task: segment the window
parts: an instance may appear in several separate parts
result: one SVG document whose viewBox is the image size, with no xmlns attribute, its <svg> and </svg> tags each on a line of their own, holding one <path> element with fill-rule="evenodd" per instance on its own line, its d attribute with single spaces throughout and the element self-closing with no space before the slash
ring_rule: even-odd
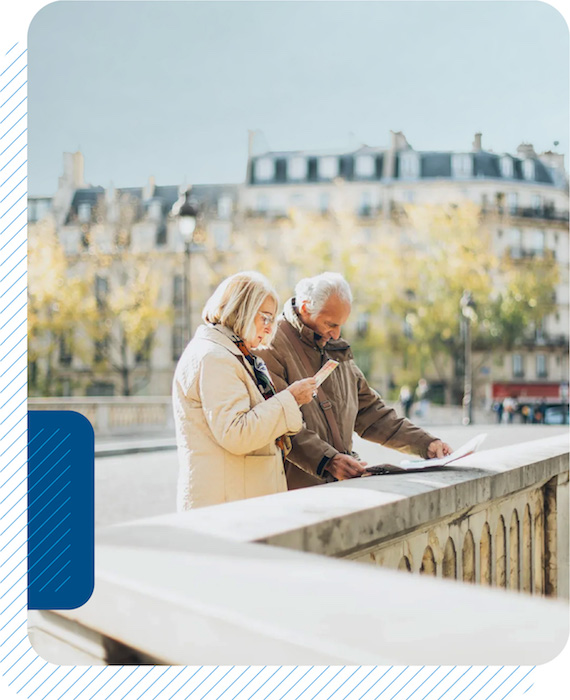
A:
<svg viewBox="0 0 570 700">
<path fill-rule="evenodd" d="M 114 384 L 106 382 L 94 382 L 87 386 L 86 393 L 87 396 L 113 396 L 115 392 Z"/>
<path fill-rule="evenodd" d="M 371 216 L 372 212 L 372 196 L 371 192 L 367 191 L 363 191 L 361 194 L 359 207 L 358 212 L 359 215 L 365 217 Z"/>
<path fill-rule="evenodd" d="M 177 361 L 183 353 L 185 347 L 186 341 L 186 330 L 184 325 L 177 324 L 173 326 L 172 337 L 172 360 Z"/>
<path fill-rule="evenodd" d="M 59 359 L 60 365 L 65 366 L 70 366 L 72 363 L 72 347 L 71 336 L 69 333 L 65 333 L 60 336 L 59 351 Z"/>
<path fill-rule="evenodd" d="M 89 222 L 91 218 L 91 204 L 87 203 L 81 203 L 78 207 L 78 218 L 80 222 L 85 223 Z"/>
<path fill-rule="evenodd" d="M 400 155 L 400 176 L 403 178 L 414 178 L 419 176 L 419 158 L 418 154 L 412 151 L 404 152 Z"/>
<path fill-rule="evenodd" d="M 95 363 L 103 362 L 106 358 L 108 353 L 109 343 L 109 339 L 108 334 L 102 338 L 95 341 L 94 350 L 94 359 Z"/>
<path fill-rule="evenodd" d="M 545 237 L 544 231 L 540 230 L 534 230 L 532 236 L 532 248 L 535 254 L 535 255 L 542 256 L 544 255 Z"/>
<path fill-rule="evenodd" d="M 255 179 L 259 181 L 266 181 L 271 180 L 274 176 L 275 172 L 275 168 L 273 160 L 269 158 L 259 158 L 255 163 Z"/>
<path fill-rule="evenodd" d="M 361 155 L 356 157 L 355 162 L 355 175 L 362 178 L 373 177 L 375 174 L 375 159 L 370 155 Z"/>
<path fill-rule="evenodd" d="M 522 255 L 522 232 L 518 229 L 509 229 L 509 243 L 510 247 L 511 257 L 516 258 L 520 258 Z"/>
<path fill-rule="evenodd" d="M 173 281 L 173 305 L 175 309 L 182 309 L 184 304 L 184 276 L 180 274 L 174 276 Z"/>
<path fill-rule="evenodd" d="M 292 207 L 297 208 L 303 207 L 302 206 L 304 202 L 304 198 L 302 193 L 293 193 L 290 197 L 290 203 Z"/>
<path fill-rule="evenodd" d="M 503 156 L 500 161 L 500 165 L 502 176 L 505 178 L 512 178 L 514 170 L 513 167 L 513 159 L 509 156 Z"/>
<path fill-rule="evenodd" d="M 163 220 L 157 227 L 156 234 L 156 246 L 162 246 L 166 245 L 167 241 L 167 233 L 168 233 L 166 224 Z"/>
<path fill-rule="evenodd" d="M 512 369 L 514 378 L 519 378 L 524 377 L 523 356 L 519 354 L 512 354 Z"/>
<path fill-rule="evenodd" d="M 370 321 L 370 312 L 363 312 L 358 316 L 356 323 L 356 333 L 359 338 L 363 338 L 367 336 L 369 331 Z"/>
<path fill-rule="evenodd" d="M 531 203 L 532 208 L 535 212 L 539 212 L 542 208 L 542 199 L 541 195 L 536 194 L 532 196 Z"/>
<path fill-rule="evenodd" d="M 225 195 L 219 198 L 217 204 L 217 210 L 218 218 L 225 220 L 230 219 L 232 212 L 233 206 L 232 197 Z"/>
<path fill-rule="evenodd" d="M 537 378 L 545 378 L 548 376 L 547 365 L 547 359 L 546 355 L 541 353 L 536 355 L 536 374 Z"/>
<path fill-rule="evenodd" d="M 141 345 L 135 354 L 135 362 L 138 364 L 149 364 L 151 355 L 153 340 L 152 334 L 148 334 Z"/>
<path fill-rule="evenodd" d="M 290 180 L 304 180 L 307 176 L 307 162 L 305 158 L 296 156 L 289 159 L 288 166 L 288 176 Z"/>
<path fill-rule="evenodd" d="M 97 276 L 95 280 L 95 296 L 98 309 L 105 305 L 108 292 L 108 281 L 105 277 Z"/>
<path fill-rule="evenodd" d="M 320 178 L 328 179 L 332 179 L 338 176 L 339 172 L 338 165 L 338 158 L 334 157 L 327 156 L 325 157 L 321 157 L 318 162 L 318 172 Z"/>
<path fill-rule="evenodd" d="M 269 206 L 269 198 L 265 195 L 258 195 L 257 200 L 256 211 L 260 213 L 267 213 Z"/>
<path fill-rule="evenodd" d="M 152 201 L 149 206 L 148 213 L 150 219 L 157 221 L 162 218 L 162 205 L 160 201 Z"/>
<path fill-rule="evenodd" d="M 507 193 L 507 201 L 510 214 L 516 214 L 518 207 L 518 194 L 513 192 Z"/>
<path fill-rule="evenodd" d="M 330 204 L 330 196 L 328 192 L 324 192 L 319 194 L 319 208 L 322 215 L 328 212 Z"/>
<path fill-rule="evenodd" d="M 282 158 L 275 159 L 275 181 L 282 183 L 286 181 L 287 177 L 287 163 L 286 159 Z"/>
<path fill-rule="evenodd" d="M 473 173 L 471 155 L 467 154 L 452 154 L 452 172 L 455 177 L 470 177 Z"/>
<path fill-rule="evenodd" d="M 535 176 L 535 166 L 534 161 L 528 159 L 523 161 L 523 173 L 524 179 L 529 180 L 534 180 Z"/>
</svg>

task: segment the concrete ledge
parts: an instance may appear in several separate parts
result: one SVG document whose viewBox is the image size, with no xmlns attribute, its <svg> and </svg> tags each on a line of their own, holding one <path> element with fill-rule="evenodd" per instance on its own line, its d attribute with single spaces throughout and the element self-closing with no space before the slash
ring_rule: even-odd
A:
<svg viewBox="0 0 570 700">
<path fill-rule="evenodd" d="M 60 616 L 136 650 L 159 663 L 203 665 L 435 664 L 530 665 L 549 661 L 563 648 L 568 636 L 567 607 L 561 603 L 411 575 L 273 547 L 231 542 L 150 522 L 112 528 L 100 533 L 97 551 L 97 576 L 94 597 L 79 610 L 58 612 Z M 52 662 L 74 664 L 74 660 L 52 658 Z"/>
<path fill-rule="evenodd" d="M 280 494 L 156 517 L 153 522 L 242 542 L 255 541 L 331 556 L 346 556 L 355 551 L 403 534 L 426 523 L 460 513 L 494 499 L 499 499 L 526 488 L 530 488 L 568 471 L 568 446 L 566 436 L 538 440 L 512 447 L 483 451 L 457 461 L 454 465 L 438 471 L 368 477 L 323 485 Z"/>
</svg>

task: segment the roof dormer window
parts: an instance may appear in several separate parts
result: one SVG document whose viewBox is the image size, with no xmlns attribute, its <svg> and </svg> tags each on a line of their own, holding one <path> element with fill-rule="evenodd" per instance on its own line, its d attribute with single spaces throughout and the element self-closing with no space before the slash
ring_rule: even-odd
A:
<svg viewBox="0 0 570 700">
<path fill-rule="evenodd" d="M 472 163 L 472 159 L 470 154 L 452 154 L 452 172 L 454 177 L 463 178 L 472 176 L 473 172 Z"/>
<path fill-rule="evenodd" d="M 332 179 L 338 176 L 339 172 L 339 167 L 338 158 L 330 156 L 322 157 L 318 160 L 318 173 L 320 178 L 328 179 Z"/>
<path fill-rule="evenodd" d="M 255 177 L 257 181 L 268 181 L 274 178 L 275 174 L 275 165 L 273 159 L 269 158 L 259 158 L 255 163 Z"/>
<path fill-rule="evenodd" d="M 375 172 L 375 160 L 372 155 L 360 155 L 355 158 L 355 175 L 358 177 L 366 178 L 374 176 Z"/>
<path fill-rule="evenodd" d="M 535 180 L 535 164 L 533 160 L 527 159 L 523 161 L 523 173 L 524 179 L 529 180 Z"/>
<path fill-rule="evenodd" d="M 149 206 L 149 216 L 152 220 L 156 221 L 162 219 L 162 205 L 160 201 L 152 201 Z"/>
<path fill-rule="evenodd" d="M 502 176 L 505 178 L 512 178 L 514 173 L 513 162 L 512 158 L 509 156 L 503 156 L 500 160 L 500 165 Z"/>
<path fill-rule="evenodd" d="M 400 176 L 403 178 L 415 178 L 419 176 L 419 157 L 417 153 L 413 151 L 408 151 L 400 154 Z"/>
<path fill-rule="evenodd" d="M 81 203 L 78 207 L 78 218 L 81 223 L 86 223 L 90 221 L 91 217 L 91 203 Z"/>
<path fill-rule="evenodd" d="M 289 179 L 294 180 L 302 180 L 306 179 L 307 175 L 307 162 L 305 158 L 300 156 L 296 156 L 289 159 L 288 164 L 288 173 Z"/>
</svg>

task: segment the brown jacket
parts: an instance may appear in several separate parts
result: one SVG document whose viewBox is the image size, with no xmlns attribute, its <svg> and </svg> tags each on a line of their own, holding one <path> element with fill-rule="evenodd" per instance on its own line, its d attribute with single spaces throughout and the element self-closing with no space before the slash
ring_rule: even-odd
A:
<svg viewBox="0 0 570 700">
<path fill-rule="evenodd" d="M 386 406 L 377 392 L 370 388 L 364 376 L 355 363 L 349 344 L 343 339 L 329 340 L 324 348 L 319 348 L 313 331 L 302 323 L 294 307 L 294 299 L 290 299 L 285 305 L 283 313 L 278 320 L 275 336 L 270 347 L 256 352 L 265 361 L 274 381 L 277 391 L 281 391 L 292 383 L 307 376 L 304 365 L 283 329 L 283 324 L 289 323 L 299 335 L 315 373 L 329 358 L 338 361 L 339 365 L 321 386 L 332 404 L 332 408 L 346 452 L 351 454 L 353 432 L 370 441 L 382 444 L 390 448 L 426 457 L 428 446 L 435 438 L 406 419 L 398 417 L 394 410 Z M 285 468 L 289 490 L 318 484 L 333 480 L 325 468 L 329 460 L 339 452 L 333 446 L 329 427 L 318 401 L 314 400 L 301 408 L 305 426 L 292 440 L 293 448 L 287 459 Z"/>
</svg>

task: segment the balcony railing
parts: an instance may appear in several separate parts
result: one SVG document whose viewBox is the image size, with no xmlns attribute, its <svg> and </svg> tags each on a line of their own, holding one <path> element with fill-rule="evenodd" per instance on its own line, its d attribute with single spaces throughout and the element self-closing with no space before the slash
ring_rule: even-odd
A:
<svg viewBox="0 0 570 700">
<path fill-rule="evenodd" d="M 506 205 L 498 205 L 494 206 L 488 205 L 483 205 L 481 210 L 484 215 L 495 214 L 501 216 L 508 216 L 526 219 L 540 219 L 550 221 L 557 221 L 566 222 L 570 219 L 568 210 L 559 210 L 549 207 L 510 207 Z"/>
<path fill-rule="evenodd" d="M 36 611 L 31 617 L 30 637 L 37 652 L 53 663 L 282 664 L 461 664 L 528 665 L 549 661 L 565 646 L 568 634 L 567 604 L 540 598 L 568 597 L 568 448 L 566 435 L 474 454 L 441 471 L 369 477 L 196 510 L 108 528 L 97 535 L 95 592 L 90 600 L 78 610 Z"/>
</svg>

